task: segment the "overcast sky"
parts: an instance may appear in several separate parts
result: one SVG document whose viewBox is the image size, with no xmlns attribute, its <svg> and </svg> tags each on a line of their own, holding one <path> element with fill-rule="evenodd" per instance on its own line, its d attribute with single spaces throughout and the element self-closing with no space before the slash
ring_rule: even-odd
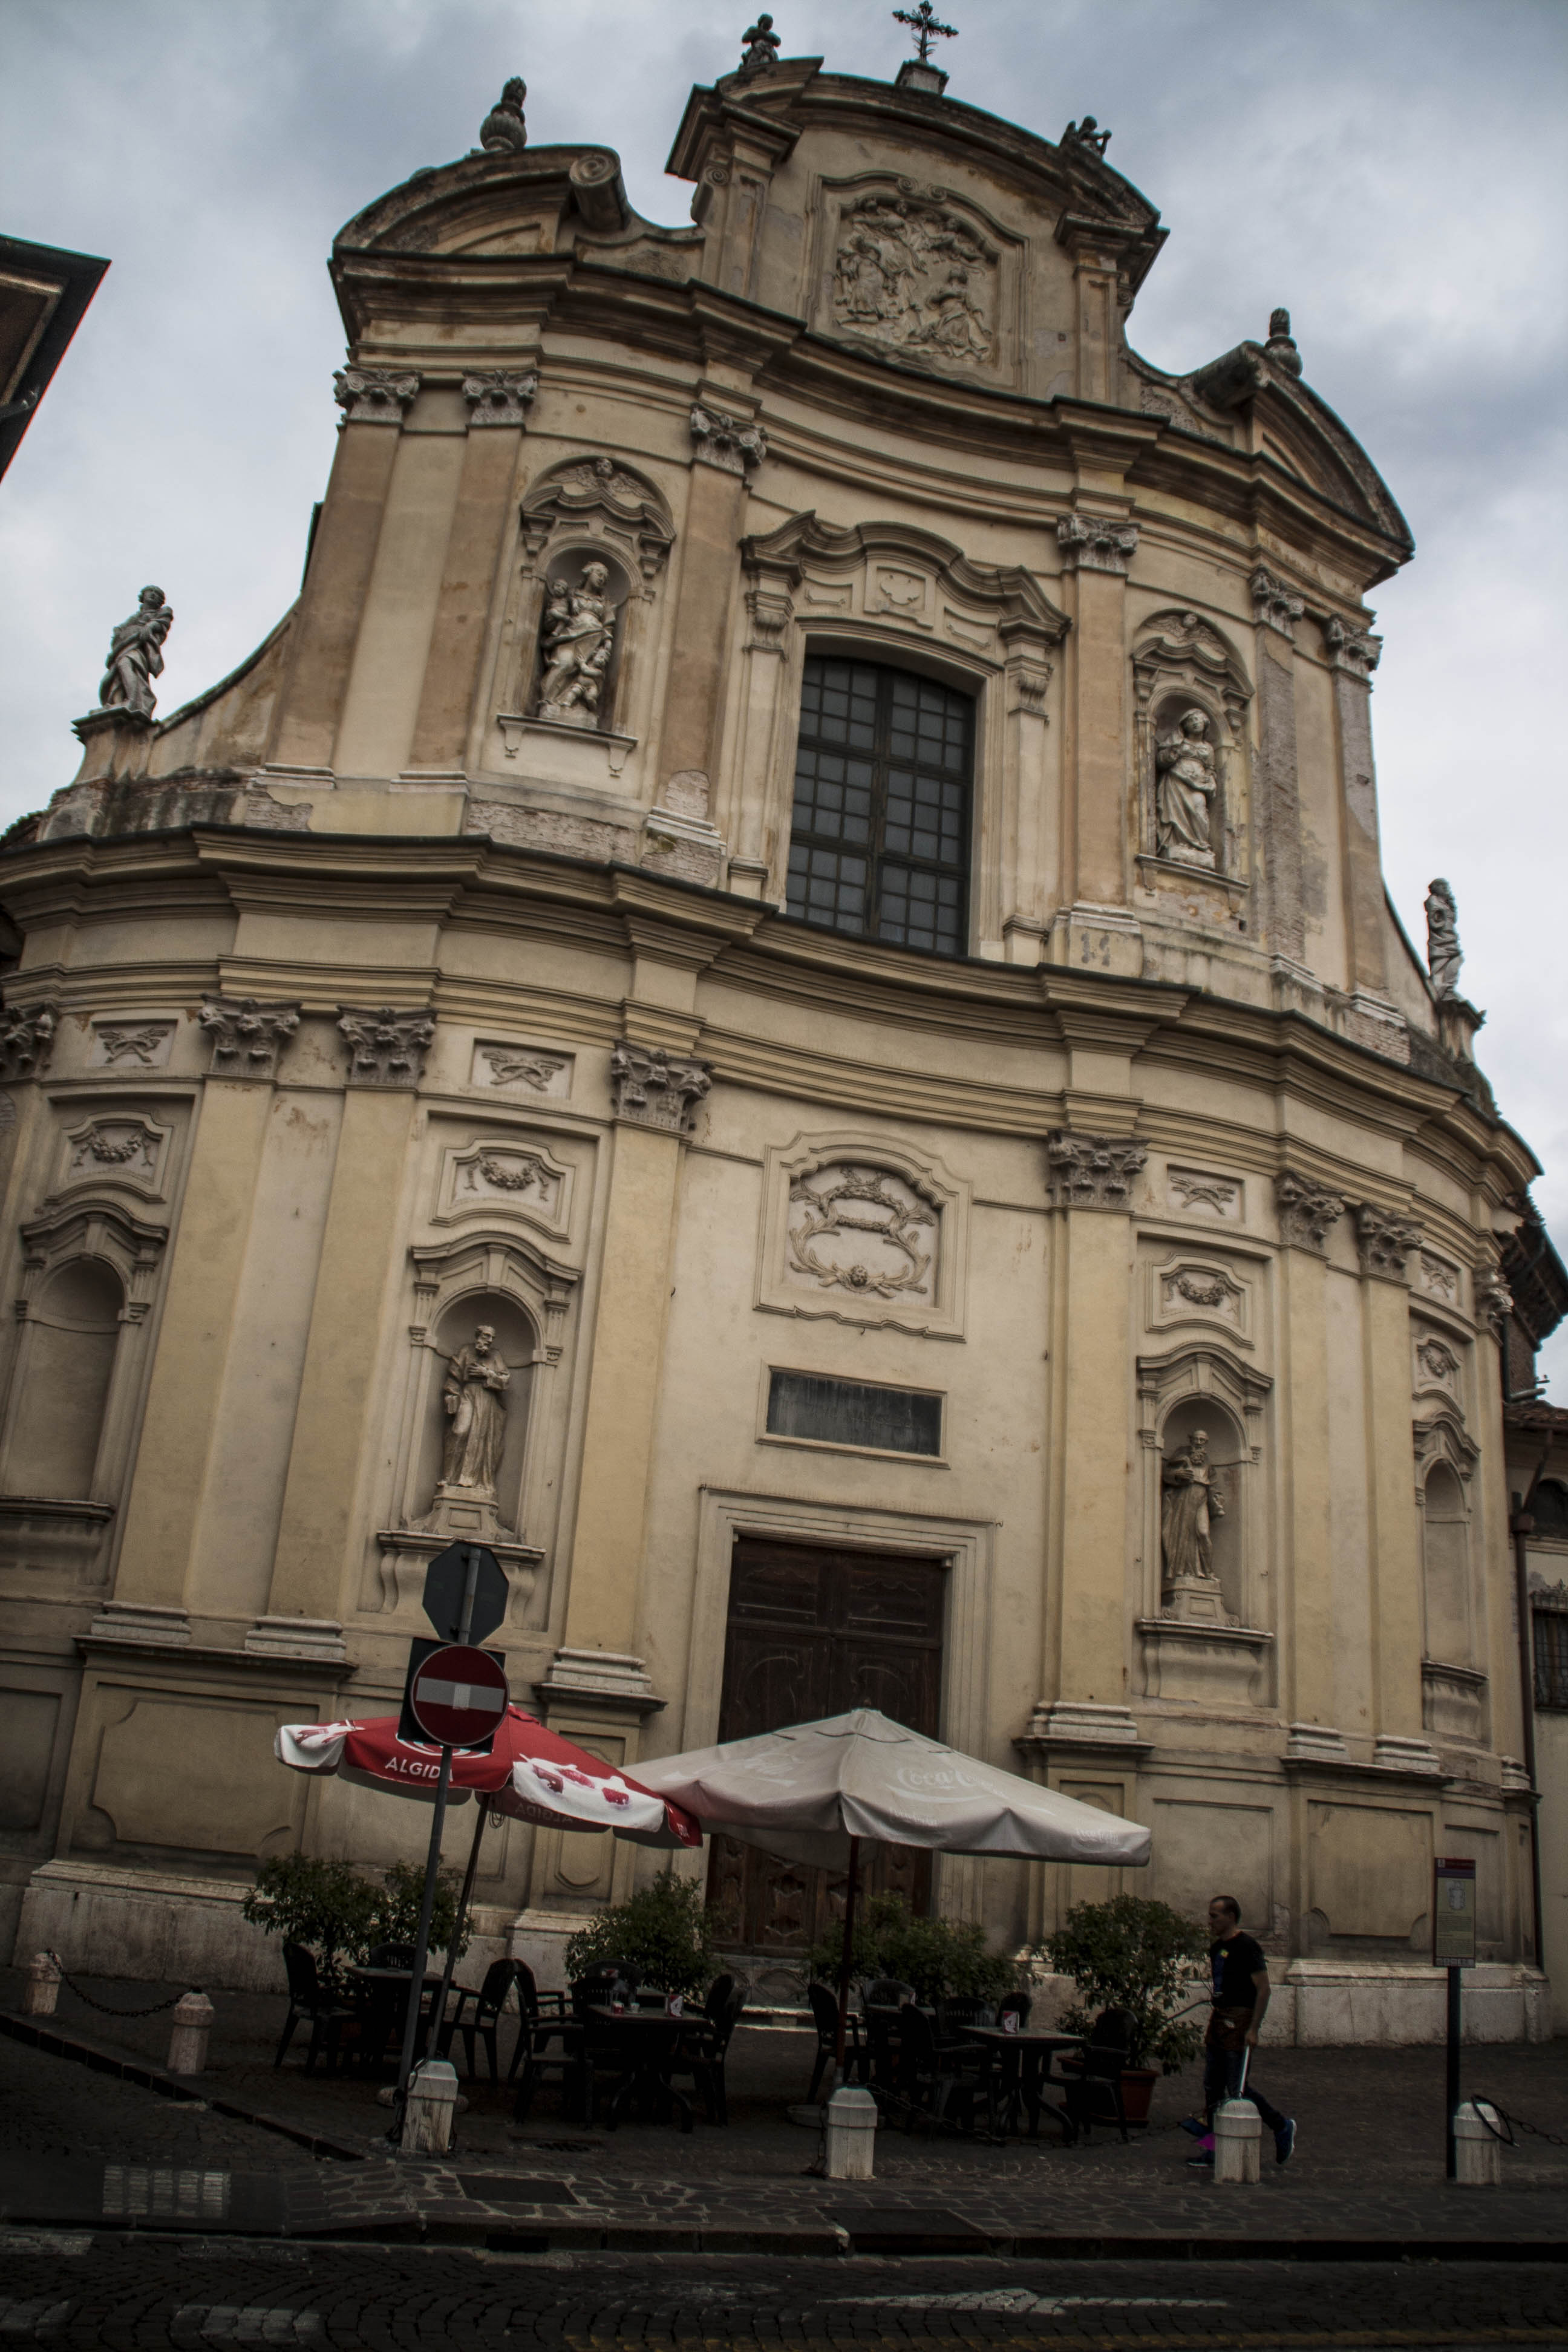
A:
<svg viewBox="0 0 1568 2352">
<path fill-rule="evenodd" d="M 1546 1167 L 1534 1192 L 1568 1256 L 1568 997 L 1559 930 L 1568 855 L 1563 778 L 1564 620 L 1568 6 L 1556 0 L 941 0 L 962 37 L 941 45 L 953 95 L 1052 137 L 1087 110 L 1114 130 L 1109 159 L 1159 207 L 1172 236 L 1131 320 L 1134 345 L 1164 368 L 1187 369 L 1266 331 L 1271 307 L 1289 306 L 1308 379 L 1363 443 L 1413 525 L 1415 562 L 1373 597 L 1386 645 L 1374 701 L 1385 866 L 1396 907 L 1419 942 L 1426 883 L 1439 872 L 1454 883 L 1467 961 L 1461 986 L 1489 1014 L 1479 1051 L 1504 1109 Z M 697 0 L 0 0 L 0 223 L 9 234 L 110 257 L 112 266 L 0 492 L 0 823 L 43 803 L 75 770 L 69 719 L 92 705 L 110 630 L 155 580 L 176 609 L 160 706 L 166 714 L 238 662 L 296 594 L 311 505 L 324 491 L 337 419 L 330 383 L 343 341 L 324 263 L 335 230 L 411 170 L 466 153 L 505 77 L 523 73 L 531 140 L 616 147 L 634 204 L 655 221 L 683 222 L 691 192 L 661 171 L 688 89 L 737 63 L 747 8 Z M 891 79 L 910 42 L 880 0 L 784 0 L 773 9 L 786 54 L 824 54 L 828 68 Z M 1568 1404 L 1568 1326 L 1548 1351 L 1556 1400 Z"/>
</svg>

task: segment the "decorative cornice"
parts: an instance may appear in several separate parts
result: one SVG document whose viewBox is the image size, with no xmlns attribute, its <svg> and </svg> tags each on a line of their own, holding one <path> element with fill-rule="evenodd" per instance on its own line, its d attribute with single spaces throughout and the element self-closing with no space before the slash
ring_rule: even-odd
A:
<svg viewBox="0 0 1568 2352">
<path fill-rule="evenodd" d="M 622 1039 L 612 1047 L 611 1076 L 615 1095 L 615 1117 L 618 1121 L 647 1126 L 677 1135 L 691 1131 L 697 1107 L 710 1090 L 712 1064 L 697 1058 L 658 1052 Z"/>
<path fill-rule="evenodd" d="M 437 1023 L 427 1010 L 398 1010 L 388 1006 L 372 1010 L 341 1007 L 337 1026 L 352 1048 L 348 1083 L 352 1087 L 416 1087 L 423 1077 L 425 1055 L 435 1036 Z"/>
<path fill-rule="evenodd" d="M 1422 1242 L 1422 1227 L 1371 1202 L 1362 1202 L 1354 1209 L 1358 1255 L 1363 1275 L 1405 1284 L 1408 1279 L 1406 1258 Z"/>
<path fill-rule="evenodd" d="M 400 426 L 405 412 L 419 392 L 422 378 L 417 372 L 384 369 L 368 369 L 351 365 L 334 373 L 334 398 L 345 412 L 345 422 L 363 422 Z"/>
<path fill-rule="evenodd" d="M 1107 518 L 1072 514 L 1058 519 L 1058 541 L 1065 571 L 1095 571 L 1125 578 L 1138 545 L 1137 525 Z"/>
<path fill-rule="evenodd" d="M 1133 1180 L 1147 1163 L 1148 1149 L 1142 1141 L 1083 1135 L 1058 1129 L 1047 1137 L 1047 1181 L 1053 1207 L 1131 1212 Z"/>
<path fill-rule="evenodd" d="M 1294 623 L 1301 617 L 1305 609 L 1303 601 L 1293 593 L 1287 584 L 1260 564 L 1252 572 L 1249 583 L 1256 625 L 1268 627 L 1294 642 Z"/>
<path fill-rule="evenodd" d="M 206 995 L 196 1019 L 212 1042 L 211 1076 L 269 1080 L 275 1076 L 279 1051 L 298 1029 L 301 1011 L 298 1004 L 263 1006 L 253 997 L 232 1001 Z"/>
<path fill-rule="evenodd" d="M 1330 614 L 1321 624 L 1326 656 L 1331 667 L 1365 682 L 1369 681 L 1380 660 L 1383 647 L 1383 637 L 1367 632 L 1357 632 L 1346 627 L 1337 615 Z"/>
<path fill-rule="evenodd" d="M 768 455 L 765 430 L 758 422 L 734 416 L 721 410 L 697 404 L 690 409 L 689 421 L 694 459 L 743 478 Z"/>
<path fill-rule="evenodd" d="M 0 1082 L 37 1076 L 47 1068 L 53 1048 L 58 1023 L 57 1009 L 46 1004 L 24 1009 L 5 1006 L 0 1013 Z"/>
<path fill-rule="evenodd" d="M 1323 1252 L 1329 1232 L 1344 1211 L 1345 1202 L 1340 1194 L 1289 1170 L 1277 1177 L 1275 1186 L 1281 1240 L 1285 1245 Z"/>
<path fill-rule="evenodd" d="M 461 384 L 462 396 L 468 404 L 470 427 L 523 427 L 527 420 L 527 411 L 538 392 L 538 373 L 500 369 L 465 373 Z"/>
</svg>

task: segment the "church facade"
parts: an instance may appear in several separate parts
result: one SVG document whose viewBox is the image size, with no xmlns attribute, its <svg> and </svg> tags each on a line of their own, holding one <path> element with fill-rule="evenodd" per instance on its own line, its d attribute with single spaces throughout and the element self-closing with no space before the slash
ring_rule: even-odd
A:
<svg viewBox="0 0 1568 2352">
<path fill-rule="evenodd" d="M 1412 555 L 1408 527 L 1372 462 L 1310 386 L 1288 319 L 1181 377 L 1142 361 L 1126 322 L 1166 233 L 1086 121 L 1054 143 L 952 99 L 929 63 L 882 85 L 759 44 L 686 107 L 669 167 L 695 186 L 689 226 L 640 219 L 608 149 L 529 145 L 514 84 L 468 158 L 414 176 L 347 225 L 331 257 L 348 341 L 336 457 L 296 605 L 239 671 L 165 719 L 152 686 L 174 613 L 156 588 L 120 629 L 77 777 L 4 845 L 0 899 L 17 936 L 0 1025 L 8 1319 L 0 1441 L 0 1579 L 8 1621 L 5 1877 L 22 1949 L 137 1948 L 150 1972 L 258 1981 L 237 1905 L 259 1859 L 300 1846 L 375 1864 L 422 1846 L 419 1811 L 276 1768 L 277 1725 L 396 1706 L 427 1560 L 457 1536 L 489 1542 L 509 1578 L 503 1649 L 515 1696 L 620 1763 L 863 1702 L 1153 1828 L 1153 1863 L 1127 1884 L 1196 1912 L 1222 1881 L 1276 1959 L 1272 2032 L 1342 2041 L 1435 2031 L 1431 1859 L 1472 1853 L 1480 1869 L 1478 2031 L 1544 2031 L 1503 1405 L 1509 1264 L 1536 1164 L 1477 1070 L 1447 886 L 1434 886 L 1426 966 L 1384 894 L 1372 748 L 1373 591 Z M 632 1850 L 510 1822 L 485 1843 L 482 1924 L 538 1960 L 638 1867 Z M 887 1853 L 880 1878 L 1020 1948 L 1113 1882 L 1101 1872 Z M 701 1863 L 729 1943 L 779 1984 L 835 1897 L 814 1875 L 724 1847 Z"/>
</svg>

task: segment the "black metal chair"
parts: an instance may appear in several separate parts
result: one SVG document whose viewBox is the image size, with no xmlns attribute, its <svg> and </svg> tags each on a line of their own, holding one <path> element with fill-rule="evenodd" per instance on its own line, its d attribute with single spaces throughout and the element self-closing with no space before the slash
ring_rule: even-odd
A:
<svg viewBox="0 0 1568 2352">
<path fill-rule="evenodd" d="M 342 2026 L 357 2022 L 358 2013 L 353 2006 L 339 2000 L 321 1986 L 317 1963 L 310 1950 L 296 1943 L 285 1943 L 282 1948 L 289 1995 L 289 2008 L 274 2063 L 280 2069 L 300 2021 L 309 2019 L 311 2030 L 306 2062 L 306 2073 L 312 2072 L 319 2053 L 325 2052 L 330 2072 L 340 2055 Z"/>
<path fill-rule="evenodd" d="M 500 2084 L 498 2034 L 500 2017 L 517 1984 L 521 1964 L 509 1958 L 491 1963 L 479 1989 L 458 1987 L 456 2006 L 440 2031 L 439 2055 L 447 2058 L 454 2039 L 460 2033 L 464 2041 L 467 2076 L 471 2078 L 476 2071 L 476 2042 L 482 2039 L 486 2049 L 491 2084 Z"/>
<path fill-rule="evenodd" d="M 694 2090 L 700 2092 L 709 2121 L 722 2127 L 728 2124 L 725 2060 L 729 2044 L 744 2008 L 747 1987 L 731 1975 L 718 1977 L 707 1994 L 701 2017 L 690 2021 L 682 2033 L 668 2072 L 672 2075 L 690 2075 Z"/>
<path fill-rule="evenodd" d="M 563 2043 L 576 2029 L 576 2024 L 567 2007 L 567 1995 L 560 1990 L 540 1991 L 532 1971 L 524 1962 L 514 1962 L 516 1992 L 520 2014 L 520 2027 L 507 2076 L 510 2084 L 531 2048 L 542 2053 L 552 2038 L 559 2036 Z"/>
<path fill-rule="evenodd" d="M 818 2041 L 806 2105 L 817 2105 L 820 2086 L 826 2072 L 837 2064 L 838 2007 L 837 1993 L 826 1985 L 815 1982 L 808 1987 L 808 2000 Z M 869 2068 L 870 2051 L 862 2036 L 862 2018 L 851 2011 L 846 2021 L 845 2079 L 865 2081 Z"/>
<path fill-rule="evenodd" d="M 412 1970 L 416 1958 L 416 1947 L 410 1944 L 385 1942 L 370 1948 L 366 1964 L 374 1968 L 401 1969 Z"/>
<path fill-rule="evenodd" d="M 950 2102 L 960 2093 L 967 2111 L 965 2121 L 972 2128 L 975 2102 L 984 2097 L 990 2069 L 986 2052 L 978 2044 L 942 2038 L 931 2017 L 921 2009 L 908 2003 L 899 2014 L 899 2057 L 897 2077 L 899 2095 L 906 2106 L 910 2126 L 922 2118 L 934 2126 L 947 2120 Z"/>
<path fill-rule="evenodd" d="M 1116 2122 L 1123 2145 L 1129 2138 L 1121 2084 L 1129 2060 L 1125 2050 L 1088 2042 L 1079 2055 L 1064 2062 L 1060 2083 L 1064 2091 L 1064 2105 L 1074 2140 L 1080 2136 L 1087 2140 L 1094 2120 Z"/>
</svg>

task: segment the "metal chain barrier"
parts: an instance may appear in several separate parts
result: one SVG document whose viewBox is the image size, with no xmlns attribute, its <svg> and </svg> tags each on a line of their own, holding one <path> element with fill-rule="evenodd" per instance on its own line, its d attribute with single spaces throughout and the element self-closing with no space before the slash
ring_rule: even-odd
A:
<svg viewBox="0 0 1568 2352">
<path fill-rule="evenodd" d="M 58 1954 L 50 1950 L 48 1957 L 58 1971 L 62 1982 L 90 2009 L 108 2017 L 130 2020 L 141 2019 L 173 2009 L 185 1995 L 182 1992 L 163 2000 L 142 2008 L 123 2009 L 110 2006 L 100 2002 L 76 1982 L 66 1970 Z"/>
<path fill-rule="evenodd" d="M 1509 2146 L 1517 2146 L 1512 2134 L 1517 2130 L 1558 2147 L 1568 2147 L 1568 2136 L 1552 2132 L 1507 2112 L 1495 2101 L 1476 2095 L 1469 2102 L 1480 2120 L 1493 2137 Z"/>
</svg>

